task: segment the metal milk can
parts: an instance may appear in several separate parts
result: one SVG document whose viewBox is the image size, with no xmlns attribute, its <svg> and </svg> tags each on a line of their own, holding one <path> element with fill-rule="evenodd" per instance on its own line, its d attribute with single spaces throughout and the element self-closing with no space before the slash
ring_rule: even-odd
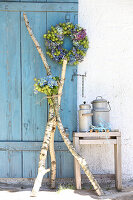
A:
<svg viewBox="0 0 133 200">
<path fill-rule="evenodd" d="M 93 114 L 91 112 L 91 107 L 88 103 L 87 105 L 86 102 L 83 102 L 84 104 L 79 105 L 79 131 L 84 132 L 88 132 L 90 129 L 91 124 L 92 126 L 92 116 Z"/>
<path fill-rule="evenodd" d="M 95 97 L 97 98 L 91 102 L 92 106 L 92 114 L 93 112 L 92 122 L 93 126 L 98 126 L 102 127 L 101 126 L 105 128 L 108 128 L 110 126 L 109 123 L 109 112 L 111 109 L 109 102 L 101 97 L 102 96 L 97 96 L 99 97 Z"/>
</svg>

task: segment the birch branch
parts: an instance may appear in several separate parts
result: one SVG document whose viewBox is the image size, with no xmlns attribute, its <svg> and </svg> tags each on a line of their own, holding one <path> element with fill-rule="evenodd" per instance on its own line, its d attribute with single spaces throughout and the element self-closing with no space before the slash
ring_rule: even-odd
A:
<svg viewBox="0 0 133 200">
<path fill-rule="evenodd" d="M 67 60 L 66 57 L 63 61 L 62 72 L 61 77 L 60 84 L 58 92 L 59 97 L 58 98 L 58 103 L 60 107 L 61 101 L 61 97 L 64 84 L 66 71 Z"/>
<path fill-rule="evenodd" d="M 45 134 L 41 150 L 40 155 L 38 171 L 37 179 L 36 177 L 35 181 L 34 186 L 31 193 L 31 196 L 37 196 L 37 194 L 41 186 L 43 177 L 46 173 L 50 171 L 50 169 L 45 169 L 45 164 L 47 156 L 47 153 L 50 141 L 51 134 L 53 127 L 53 125 L 55 121 L 54 112 L 54 110 L 51 106 L 49 110 L 49 115 L 47 124 L 45 132 Z"/>
<path fill-rule="evenodd" d="M 43 52 L 37 40 L 34 35 L 32 30 L 29 24 L 29 22 L 26 14 L 24 12 L 23 15 L 26 27 L 28 31 L 30 36 L 31 36 L 31 38 L 33 41 L 38 52 L 41 57 L 43 63 L 45 67 L 47 74 L 47 75 L 51 75 L 51 71 L 49 66 L 47 62 Z"/>
<path fill-rule="evenodd" d="M 56 157 L 54 147 L 54 138 L 56 127 L 56 119 L 55 117 L 55 121 L 52 128 L 50 142 L 49 148 L 51 159 L 51 181 L 50 179 L 51 183 L 51 187 L 52 189 L 55 188 L 56 184 L 56 180 L 55 182 L 56 176 Z"/>
<path fill-rule="evenodd" d="M 74 157 L 77 160 L 84 171 L 91 183 L 99 196 L 103 195 L 104 194 L 100 186 L 96 180 L 93 175 L 90 171 L 84 158 L 81 157 L 76 151 L 71 142 L 66 135 L 65 131 L 60 118 L 59 110 L 58 99 L 53 99 L 55 112 L 57 123 L 58 128 L 62 137 L 64 141 L 64 142 L 68 148 L 68 149 Z"/>
<path fill-rule="evenodd" d="M 55 188 L 56 171 L 56 159 L 54 147 L 54 135 L 56 128 L 57 123 L 55 122 L 53 126 L 53 131 L 51 132 L 50 147 L 49 147 L 51 159 L 51 188 Z M 64 84 L 66 71 L 67 59 L 64 59 L 63 62 L 61 77 L 60 83 L 58 91 L 58 101 L 59 107 L 61 102 L 61 97 Z"/>
</svg>

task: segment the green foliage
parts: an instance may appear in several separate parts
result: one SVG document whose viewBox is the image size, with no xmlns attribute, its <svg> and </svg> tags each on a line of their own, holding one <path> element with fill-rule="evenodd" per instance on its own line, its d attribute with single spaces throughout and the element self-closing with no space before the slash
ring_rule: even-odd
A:
<svg viewBox="0 0 133 200">
<path fill-rule="evenodd" d="M 48 31 L 48 33 L 43 35 L 46 40 L 47 53 L 50 57 L 52 59 L 60 64 L 64 63 L 63 62 L 64 57 L 68 58 L 67 59 L 68 64 L 72 65 L 76 65 L 81 62 L 82 62 L 89 46 L 89 44 L 88 39 L 86 34 L 86 30 L 82 28 L 78 25 L 77 24 L 75 25 L 69 22 L 67 23 L 60 23 L 54 27 L 52 25 L 51 27 L 51 31 Z M 70 50 L 65 49 L 62 47 L 64 38 L 66 36 L 67 36 L 71 38 L 73 44 L 73 48 Z"/>
<path fill-rule="evenodd" d="M 52 97 L 53 95 L 57 95 L 58 94 L 59 82 L 59 77 L 52 77 L 51 75 L 40 79 L 36 79 L 35 77 L 34 82 L 35 80 L 34 89 L 34 93 L 37 94 L 39 92 L 46 94 L 47 96 L 51 96 Z M 51 106 L 52 104 L 52 98 L 48 98 L 48 101 Z"/>
<path fill-rule="evenodd" d="M 75 186 L 71 185 L 68 185 L 64 186 L 60 185 L 57 191 L 59 193 L 64 190 L 68 190 L 67 189 L 71 190 L 75 190 L 76 189 Z"/>
</svg>

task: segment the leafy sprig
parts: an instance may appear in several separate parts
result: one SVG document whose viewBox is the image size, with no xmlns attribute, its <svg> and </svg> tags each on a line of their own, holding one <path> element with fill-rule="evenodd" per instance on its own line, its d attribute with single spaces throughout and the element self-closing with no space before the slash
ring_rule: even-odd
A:
<svg viewBox="0 0 133 200">
<path fill-rule="evenodd" d="M 59 82 L 59 77 L 52 77 L 50 74 L 49 76 L 42 78 L 38 79 L 34 78 L 35 83 L 34 86 L 34 93 L 37 94 L 39 92 L 46 94 L 47 96 L 51 96 L 52 97 L 53 95 L 57 95 L 58 94 Z M 49 104 L 52 104 L 52 100 L 53 99 L 49 98 L 48 99 Z"/>
</svg>

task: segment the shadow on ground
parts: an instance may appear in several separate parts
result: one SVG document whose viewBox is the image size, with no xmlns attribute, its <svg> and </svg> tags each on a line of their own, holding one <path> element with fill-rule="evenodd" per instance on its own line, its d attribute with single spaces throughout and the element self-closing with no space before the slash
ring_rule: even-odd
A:
<svg viewBox="0 0 133 200">
<path fill-rule="evenodd" d="M 57 189 L 52 190 L 47 187 L 47 188 L 44 186 L 42 186 L 40 191 L 39 192 L 37 197 L 30 197 L 31 189 L 32 191 L 32 187 L 31 185 L 17 184 L 10 184 L 0 183 L 0 199 L 3 200 L 29 200 L 33 199 L 45 200 L 43 199 L 52 200 L 66 200 L 64 199 L 70 200 L 68 199 L 77 200 L 100 200 L 98 199 L 105 200 L 133 200 L 133 184 L 128 184 L 123 186 L 123 190 L 120 192 L 119 192 L 113 187 L 109 187 L 111 188 L 100 186 L 103 188 L 104 192 L 105 195 L 101 197 L 98 197 L 96 193 L 93 189 L 86 185 L 86 188 L 84 185 L 82 190 L 79 190 L 71 189 L 63 187 L 60 189 L 57 188 Z"/>
</svg>

